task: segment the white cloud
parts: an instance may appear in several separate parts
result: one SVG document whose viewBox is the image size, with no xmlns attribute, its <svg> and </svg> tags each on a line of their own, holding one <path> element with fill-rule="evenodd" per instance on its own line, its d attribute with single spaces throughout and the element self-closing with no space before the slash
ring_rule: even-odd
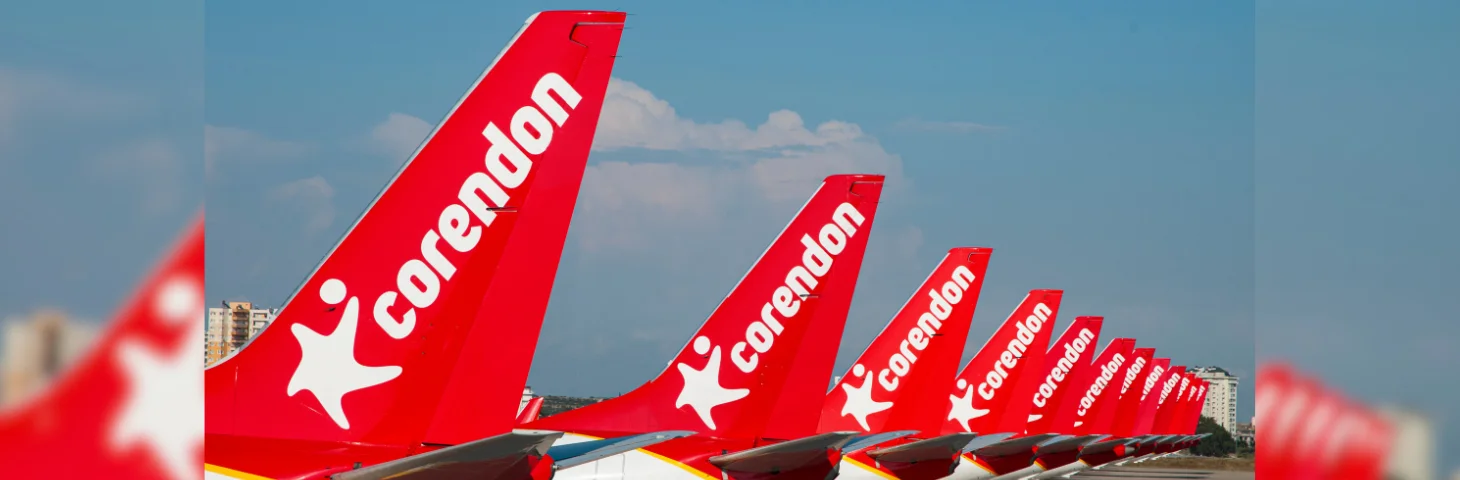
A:
<svg viewBox="0 0 1460 480">
<path fill-rule="evenodd" d="M 298 157 L 310 151 L 310 146 L 304 143 L 271 139 L 262 134 L 241 128 L 225 126 L 204 125 L 205 175 L 212 179 L 218 161 L 252 161 L 282 159 Z"/>
<path fill-rule="evenodd" d="M 103 152 L 93 163 L 93 174 L 111 183 L 132 187 L 142 198 L 141 210 L 147 214 L 158 214 L 172 212 L 180 206 L 183 193 L 185 166 L 182 162 L 182 156 L 173 142 L 158 137 L 132 142 Z"/>
<path fill-rule="evenodd" d="M 753 128 L 736 119 L 707 124 L 679 117 L 671 105 L 630 81 L 611 79 L 593 146 L 596 152 L 612 152 L 613 160 L 594 162 L 586 171 L 574 229 L 581 229 L 580 245 L 591 251 L 638 248 L 648 238 L 672 231 L 677 234 L 722 222 L 728 209 L 775 207 L 803 203 L 825 176 L 840 173 L 880 173 L 888 176 L 888 190 L 906 186 L 900 157 L 888 152 L 856 124 L 832 120 L 808 129 L 799 113 L 784 109 L 769 113 L 763 123 Z M 372 127 L 365 142 L 372 149 L 402 161 L 417 148 L 433 126 L 409 114 L 390 113 L 384 121 Z M 679 158 L 666 162 L 622 161 L 634 150 L 674 151 Z M 921 240 L 898 242 L 915 250 Z"/>
<path fill-rule="evenodd" d="M 916 118 L 909 118 L 900 121 L 895 125 L 898 129 L 942 133 L 966 134 L 980 132 L 991 132 L 1002 131 L 1005 127 L 964 121 L 929 121 Z"/>
<path fill-rule="evenodd" d="M 372 148 L 384 154 L 391 156 L 396 163 L 404 163 L 431 131 L 433 126 L 429 123 L 419 118 L 401 113 L 390 113 L 384 121 L 373 128 L 369 135 L 369 142 Z"/>
<path fill-rule="evenodd" d="M 0 147 L 8 146 L 12 141 L 18 141 L 17 132 L 26 125 L 41 120 L 54 119 L 75 120 L 112 118 L 121 115 L 134 114 L 144 107 L 145 103 L 140 98 L 112 91 L 102 87 L 77 83 L 66 77 L 46 72 L 19 69 L 0 66 Z"/>
<path fill-rule="evenodd" d="M 615 78 L 610 81 L 594 145 L 594 150 L 612 150 L 624 148 L 642 148 L 656 150 L 684 150 L 699 149 L 721 151 L 745 151 L 783 147 L 820 146 L 852 141 L 864 136 L 861 129 L 853 124 L 837 121 L 824 122 L 813 131 L 806 128 L 800 114 L 784 109 L 771 112 L 764 123 L 752 130 L 740 120 L 725 120 L 718 123 L 700 123 L 679 117 L 672 106 L 636 84 Z"/>
<path fill-rule="evenodd" d="M 274 188 L 267 192 L 266 199 L 272 203 L 292 207 L 291 211 L 303 216 L 305 234 L 312 235 L 324 231 L 332 225 L 335 215 L 333 200 L 335 192 L 333 187 L 320 175 L 309 178 L 293 181 Z"/>
<path fill-rule="evenodd" d="M 888 176 L 888 190 L 905 185 L 900 157 L 884 150 L 878 142 L 853 123 L 831 120 L 809 130 L 798 113 L 784 109 L 771 112 L 764 123 L 752 129 L 738 119 L 704 124 L 678 116 L 672 105 L 633 83 L 613 78 L 610 83 L 593 149 L 600 152 L 636 149 L 684 152 L 684 161 L 664 163 L 611 161 L 595 163 L 586 171 L 582 196 L 584 233 L 579 238 L 589 250 L 642 244 L 647 237 L 719 221 L 727 210 L 763 204 L 782 205 L 803 203 L 825 176 L 840 173 L 880 173 Z"/>
</svg>

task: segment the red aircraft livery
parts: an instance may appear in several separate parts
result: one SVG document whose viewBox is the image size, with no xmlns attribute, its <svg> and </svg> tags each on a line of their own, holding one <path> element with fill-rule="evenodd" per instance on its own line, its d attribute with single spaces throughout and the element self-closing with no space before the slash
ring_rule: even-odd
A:
<svg viewBox="0 0 1460 480">
<path fill-rule="evenodd" d="M 197 358 L 197 341 L 203 337 L 203 324 L 197 315 L 204 307 L 203 293 L 205 237 L 203 217 L 200 213 L 169 254 L 120 311 L 89 353 L 49 388 L 16 407 L 0 413 L 0 462 L 7 466 L 6 478 L 85 478 L 191 480 L 199 478 L 203 436 L 203 405 L 198 392 L 201 367 Z"/>
<path fill-rule="evenodd" d="M 751 479 L 769 477 L 788 479 L 824 479 L 836 472 L 840 449 L 856 432 L 816 434 L 814 422 L 798 424 L 799 431 L 771 421 L 778 415 L 814 420 L 822 408 L 822 397 L 784 397 L 784 390 L 804 361 L 828 366 L 814 381 L 826 386 L 832 374 L 827 356 L 834 358 L 840 340 L 807 333 L 841 329 L 845 322 L 885 178 L 880 175 L 837 175 L 829 177 L 658 377 L 624 395 L 541 419 L 523 427 L 567 432 L 554 449 L 583 444 L 591 446 L 607 437 L 681 431 L 693 432 L 694 436 L 670 440 L 621 455 L 558 471 L 557 478 Z"/>
<path fill-rule="evenodd" d="M 205 370 L 206 430 L 205 469 L 209 477 L 256 478 L 383 477 L 447 462 L 447 457 L 470 456 L 475 476 L 547 477 L 552 463 L 543 458 L 557 432 L 514 432 L 520 399 L 617 50 L 625 15 L 619 12 L 559 11 L 534 14 L 286 304 L 271 325 L 242 349 Z"/>
</svg>

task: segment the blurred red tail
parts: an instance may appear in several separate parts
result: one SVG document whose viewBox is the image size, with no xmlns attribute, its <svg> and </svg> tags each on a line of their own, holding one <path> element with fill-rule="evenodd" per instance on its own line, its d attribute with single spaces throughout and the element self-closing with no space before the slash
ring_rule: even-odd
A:
<svg viewBox="0 0 1460 480">
<path fill-rule="evenodd" d="M 147 438 L 158 425 L 156 414 L 160 412 L 177 425 L 200 425 L 203 421 L 203 402 L 196 383 L 201 373 L 197 346 L 204 333 L 202 324 L 205 238 L 204 221 L 200 214 L 150 275 L 142 281 L 86 354 L 44 391 L 0 413 L 0 464 L 7 465 L 8 477 L 39 478 L 189 479 L 198 477 L 203 445 L 202 434 L 190 435 L 188 428 L 166 430 L 184 436 L 174 437 L 176 449 L 154 448 Z"/>
</svg>

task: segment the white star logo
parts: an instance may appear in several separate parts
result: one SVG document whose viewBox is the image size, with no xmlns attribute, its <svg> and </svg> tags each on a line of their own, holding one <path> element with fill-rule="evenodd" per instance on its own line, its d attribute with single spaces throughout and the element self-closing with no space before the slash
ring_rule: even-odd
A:
<svg viewBox="0 0 1460 480">
<path fill-rule="evenodd" d="M 301 324 L 292 324 L 291 329 L 300 346 L 302 354 L 300 362 L 287 387 L 287 395 L 292 396 L 303 390 L 309 390 L 331 418 L 340 428 L 348 430 L 350 426 L 342 406 L 342 397 L 351 392 L 384 383 L 397 377 L 403 370 L 398 366 L 363 366 L 354 357 L 355 338 L 358 322 L 358 297 L 350 297 L 342 316 L 334 331 L 327 335 L 322 335 Z M 328 304 L 337 304 L 346 296 L 346 286 L 339 279 L 328 279 L 320 288 L 320 297 Z"/>
<path fill-rule="evenodd" d="M 965 395 L 961 397 L 954 395 L 950 395 L 950 399 L 952 403 L 952 407 L 947 420 L 957 420 L 962 426 L 966 432 L 972 432 L 968 421 L 987 415 L 990 410 L 982 409 L 975 409 L 972 405 L 974 396 L 974 392 L 972 387 L 967 380 L 960 378 L 957 383 L 957 388 L 965 391 Z"/>
<path fill-rule="evenodd" d="M 195 361 L 193 343 L 184 341 L 175 352 L 160 352 L 135 337 L 122 339 L 117 346 L 115 363 L 121 366 L 126 381 L 125 394 L 121 409 L 110 429 L 109 441 L 113 449 L 124 450 L 140 442 L 147 446 L 170 478 L 179 479 L 195 478 L 204 434 L 204 404 L 200 393 L 203 389 L 202 365 Z M 153 318 L 160 318 L 171 323 L 179 323 L 179 318 L 196 318 L 184 312 L 196 312 L 202 305 L 196 282 L 184 277 L 170 279 L 154 298 Z M 204 324 L 200 321 L 193 321 L 187 330 L 187 339 L 202 338 Z"/>
<path fill-rule="evenodd" d="M 852 415 L 865 432 L 872 430 L 866 420 L 868 416 L 891 408 L 895 404 L 891 402 L 877 402 L 872 397 L 872 376 L 867 374 L 864 365 L 858 364 L 853 367 L 853 375 L 864 379 L 861 387 L 855 388 L 845 383 L 841 386 L 847 397 L 841 412 L 842 416 Z"/>
<path fill-rule="evenodd" d="M 678 363 L 677 368 L 684 378 L 684 386 L 676 401 L 676 409 L 688 405 L 693 409 L 711 431 L 717 428 L 711 413 L 712 408 L 739 400 L 749 395 L 749 389 L 744 388 L 734 389 L 727 389 L 721 386 L 719 378 L 721 359 L 721 347 L 715 346 L 708 362 L 703 370 L 696 370 L 683 363 Z M 702 355 L 711 350 L 711 342 L 707 337 L 701 336 L 695 339 L 693 347 L 695 352 Z"/>
</svg>

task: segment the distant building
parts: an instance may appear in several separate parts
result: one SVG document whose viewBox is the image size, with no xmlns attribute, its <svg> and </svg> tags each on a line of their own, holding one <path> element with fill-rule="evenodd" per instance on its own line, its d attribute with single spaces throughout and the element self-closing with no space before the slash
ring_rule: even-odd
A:
<svg viewBox="0 0 1460 480">
<path fill-rule="evenodd" d="M 1425 480 L 1435 478 L 1435 439 L 1432 422 L 1423 415 L 1409 410 L 1393 407 L 1380 407 L 1380 412 L 1394 429 L 1394 442 L 1390 450 L 1386 468 L 1386 478 L 1398 480 Z"/>
<path fill-rule="evenodd" d="M 223 301 L 220 306 L 207 309 L 205 336 L 205 364 L 212 364 L 241 348 L 268 325 L 278 313 L 278 309 L 255 308 L 251 302 L 235 302 Z"/>
<path fill-rule="evenodd" d="M 69 322 L 66 314 L 53 310 L 41 310 L 26 318 L 10 318 L 5 321 L 3 345 L 0 349 L 4 356 L 0 360 L 0 406 L 12 404 L 40 391 L 76 359 L 87 350 L 95 336 L 95 327 L 85 324 Z"/>
<path fill-rule="evenodd" d="M 517 413 L 520 415 L 523 410 L 527 405 L 530 400 L 535 396 L 535 392 L 531 388 L 530 386 L 525 386 L 523 392 Z"/>
<path fill-rule="evenodd" d="M 1213 419 L 1230 433 L 1235 433 L 1238 428 L 1236 417 L 1239 378 L 1219 367 L 1196 367 L 1190 370 L 1209 384 L 1206 399 L 1202 409 L 1202 415 L 1207 416 Z"/>
<path fill-rule="evenodd" d="M 1253 423 L 1238 423 L 1236 429 L 1236 430 L 1230 432 L 1235 440 L 1241 443 L 1252 445 L 1255 441 L 1255 428 Z"/>
</svg>

